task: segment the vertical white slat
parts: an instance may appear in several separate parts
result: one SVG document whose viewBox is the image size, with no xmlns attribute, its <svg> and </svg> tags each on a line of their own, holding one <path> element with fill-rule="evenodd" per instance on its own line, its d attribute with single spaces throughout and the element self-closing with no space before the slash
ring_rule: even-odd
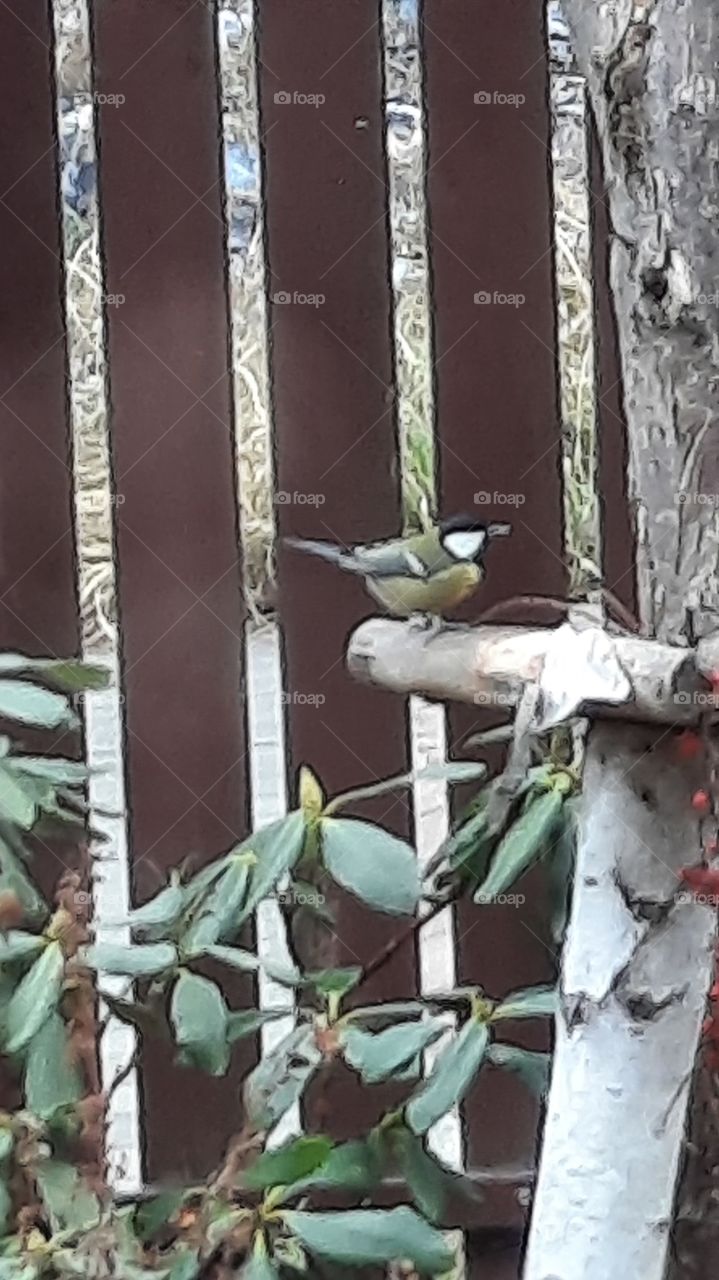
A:
<svg viewBox="0 0 719 1280">
<path fill-rule="evenodd" d="M 287 811 L 286 763 L 279 624 L 260 616 L 272 593 L 274 522 L 274 471 L 272 457 L 268 335 L 269 331 L 259 135 L 258 90 L 255 45 L 256 10 L 253 0 L 228 0 L 217 12 L 222 98 L 226 204 L 225 208 L 233 359 L 233 389 L 236 429 L 237 487 L 246 594 L 251 614 L 246 633 L 247 692 L 252 821 L 254 829 L 281 818 Z M 262 960 L 289 965 L 284 922 L 277 902 L 270 899 L 260 904 L 255 917 L 258 954 Z M 257 985 L 260 1009 L 287 1009 L 287 1017 L 268 1024 L 261 1033 L 261 1052 L 267 1055 L 294 1024 L 292 992 L 261 974 Z M 271 1134 L 270 1145 L 277 1145 L 300 1130 L 299 1108 L 292 1107 Z"/>
<path fill-rule="evenodd" d="M 103 328 L 104 290 L 96 193 L 96 152 L 93 87 L 87 0 L 54 0 L 54 17 L 63 245 L 66 280 L 65 302 L 70 378 L 70 406 L 73 441 L 77 556 L 84 656 L 108 668 L 112 676 L 109 689 L 85 695 L 86 750 L 92 773 L 89 789 L 92 825 L 108 838 L 93 847 L 94 923 L 98 940 L 129 941 L 128 929 L 109 924 L 128 915 L 129 884 L 119 684 L 116 631 L 114 624 L 115 578 L 112 547 L 112 510 L 118 495 L 113 494 L 110 470 Z M 133 1192 L 141 1186 L 138 1089 L 134 1069 L 111 1096 L 106 1131 L 109 1180 L 117 1191 Z M 133 1057 L 136 1041 L 132 1029 L 112 1018 L 102 1036 L 100 1051 L 103 1088 L 108 1090 Z M 98 981 L 100 991 L 115 995 L 127 990 L 128 983 L 106 977 Z"/>
<path fill-rule="evenodd" d="M 436 506 L 434 411 L 427 218 L 425 178 L 426 158 L 423 83 L 418 3 L 413 0 L 384 0 L 382 8 L 383 27 L 387 165 L 391 241 L 395 360 L 403 500 L 407 523 L 418 526 L 431 517 Z M 448 908 L 421 930 L 419 937 L 419 982 L 421 994 L 430 995 L 451 989 L 457 981 L 453 908 Z M 416 783 L 413 794 L 415 838 L 420 866 L 425 867 L 448 833 L 448 787 L 441 781 Z M 446 760 L 446 721 L 444 709 L 413 697 L 408 705 L 413 770 Z M 462 1164 L 462 1135 L 458 1113 L 443 1118 L 429 1134 L 429 1145 L 448 1166 L 459 1169 Z M 452 1035 L 453 1019 L 448 1018 L 448 1033 L 424 1056 L 427 1071 Z"/>
<path fill-rule="evenodd" d="M 285 816 L 287 805 L 280 641 L 277 626 L 268 624 L 249 632 L 247 643 L 248 703 L 253 827 L 257 828 Z M 257 950 L 261 960 L 288 967 L 291 961 L 287 945 L 285 928 L 278 902 L 269 899 L 260 904 L 256 914 Z M 291 990 L 261 974 L 259 980 L 259 1001 L 261 1009 L 287 1009 L 288 1016 L 268 1024 L 262 1031 L 261 1044 L 263 1054 L 269 1053 L 294 1025 L 294 1000 Z M 299 1108 L 291 1107 L 274 1130 L 269 1145 L 275 1146 L 301 1130 Z"/>
</svg>

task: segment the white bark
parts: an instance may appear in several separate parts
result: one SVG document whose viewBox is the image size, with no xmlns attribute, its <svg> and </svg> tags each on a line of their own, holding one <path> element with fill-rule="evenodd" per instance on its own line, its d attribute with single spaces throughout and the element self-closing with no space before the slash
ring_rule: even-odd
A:
<svg viewBox="0 0 719 1280">
<path fill-rule="evenodd" d="M 578 873 L 562 981 L 563 1002 L 524 1280 L 606 1280 L 619 1275 L 664 1280 L 670 1265 L 668 1241 L 684 1139 L 688 1094 L 705 996 L 711 977 L 711 924 L 706 908 L 688 902 L 670 907 L 657 921 L 637 915 L 635 888 L 626 894 L 627 866 L 645 898 L 659 902 L 669 886 L 667 869 L 698 861 L 701 839 L 688 803 L 692 769 L 668 758 L 666 740 L 608 724 L 592 730 Z M 629 479 L 636 517 L 639 608 L 645 631 L 673 643 L 690 644 L 716 630 L 719 610 L 719 485 L 715 421 L 719 355 L 719 315 L 716 268 L 716 166 L 719 149 L 719 0 L 564 0 L 580 68 L 586 76 L 602 146 L 612 225 L 611 276 L 621 351 L 629 450 Z M 700 670 L 715 669 L 709 653 L 699 653 Z M 635 752 L 643 741 L 651 753 L 639 763 Z M 626 992 L 644 993 L 635 1009 Z M 652 801 L 641 802 L 641 778 Z M 693 1204 L 699 1219 L 708 1206 Z"/>
<path fill-rule="evenodd" d="M 651 729 L 598 724 L 592 732 L 585 776 L 574 899 L 563 961 L 554 1063 L 524 1280 L 609 1280 L 622 1276 L 664 1280 L 689 1081 L 704 1009 L 706 978 L 711 962 L 714 911 L 680 890 L 676 871 L 692 857 L 698 842 L 697 822 L 688 803 L 690 780 L 667 744 Z"/>
</svg>

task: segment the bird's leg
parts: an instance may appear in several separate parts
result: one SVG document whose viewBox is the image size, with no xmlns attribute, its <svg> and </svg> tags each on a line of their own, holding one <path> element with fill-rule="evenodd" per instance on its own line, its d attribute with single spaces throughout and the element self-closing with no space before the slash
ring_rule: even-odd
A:
<svg viewBox="0 0 719 1280">
<path fill-rule="evenodd" d="M 467 630 L 467 624 L 458 622 L 452 622 L 437 614 L 424 614 L 419 616 L 422 620 L 422 628 L 425 632 L 425 643 L 430 643 L 439 636 L 449 631 L 458 630 Z"/>
<path fill-rule="evenodd" d="M 436 616 L 429 613 L 417 612 L 410 615 L 408 619 L 408 624 L 411 629 L 434 633 L 438 622 L 441 623 L 441 619 Z"/>
</svg>

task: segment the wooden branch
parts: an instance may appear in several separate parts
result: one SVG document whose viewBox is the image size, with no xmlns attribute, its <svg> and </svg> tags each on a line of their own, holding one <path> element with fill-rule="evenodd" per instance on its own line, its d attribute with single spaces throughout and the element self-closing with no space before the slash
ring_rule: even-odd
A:
<svg viewBox="0 0 719 1280">
<path fill-rule="evenodd" d="M 346 662 L 351 673 L 361 680 L 405 694 L 417 693 L 431 699 L 510 708 L 518 706 L 525 683 L 537 680 L 557 629 L 487 626 L 431 632 L 405 622 L 386 619 L 371 619 L 361 625 L 350 638 Z M 694 651 L 634 636 L 611 636 L 611 645 L 633 689 L 631 699 L 621 704 L 589 702 L 581 706 L 582 713 L 597 716 L 615 716 L 627 720 L 664 724 L 696 725 L 710 707 L 710 687 L 697 669 Z"/>
</svg>

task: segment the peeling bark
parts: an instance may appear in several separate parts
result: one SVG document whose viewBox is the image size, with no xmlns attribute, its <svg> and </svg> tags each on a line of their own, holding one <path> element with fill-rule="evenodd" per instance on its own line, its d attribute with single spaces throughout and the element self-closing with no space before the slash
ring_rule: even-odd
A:
<svg viewBox="0 0 719 1280">
<path fill-rule="evenodd" d="M 566 0 L 565 10 L 573 30 L 578 61 L 587 78 L 602 147 L 611 219 L 611 280 L 620 341 L 629 442 L 630 486 L 636 513 L 640 612 L 649 633 L 674 643 L 693 640 L 716 628 L 719 605 L 719 424 L 717 420 L 719 368 L 719 5 L 715 0 Z"/>
<path fill-rule="evenodd" d="M 524 1280 L 607 1280 L 614 1276 L 641 1276 L 643 1280 L 715 1274 L 718 1258 L 690 1247 L 678 1261 L 669 1248 L 677 1178 L 687 1152 L 684 1136 L 690 1082 L 710 975 L 713 920 L 699 904 L 661 906 L 668 878 L 680 863 L 696 862 L 701 848 L 696 821 L 687 806 L 692 767 L 668 760 L 662 736 L 606 724 L 594 727 L 590 739 L 576 887 L 562 974 L 563 1005 Z M 717 630 L 719 619 L 719 426 L 716 413 L 719 372 L 719 0 L 564 0 L 580 68 L 586 76 L 602 149 L 611 221 L 611 280 L 620 345 L 629 446 L 629 482 L 636 524 L 639 611 L 645 631 L 668 643 L 689 645 Z M 654 801 L 650 820 L 636 801 L 637 781 L 643 774 Z M 680 1204 L 684 1212 L 687 1186 L 699 1184 L 690 1157 Z M 643 740 L 649 755 L 640 762 L 635 753 Z"/>
</svg>

